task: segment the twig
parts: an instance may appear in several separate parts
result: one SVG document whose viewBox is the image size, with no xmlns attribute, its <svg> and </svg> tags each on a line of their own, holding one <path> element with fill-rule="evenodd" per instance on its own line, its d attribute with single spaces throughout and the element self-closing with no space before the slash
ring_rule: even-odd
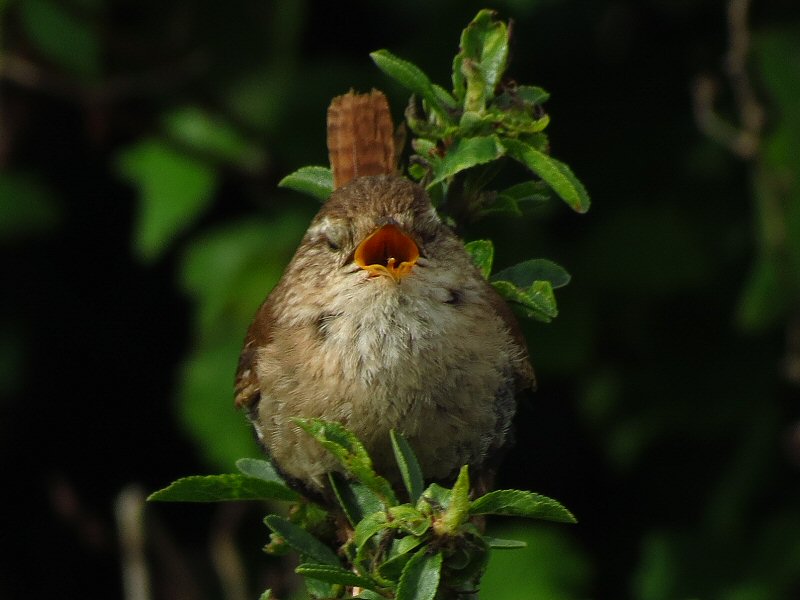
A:
<svg viewBox="0 0 800 600">
<path fill-rule="evenodd" d="M 150 600 L 151 596 L 150 585 L 150 579 L 145 556 L 145 539 L 143 513 L 145 498 L 141 488 L 137 485 L 129 485 L 120 492 L 115 501 L 115 513 L 119 534 L 124 596 L 126 600 Z"/>
<path fill-rule="evenodd" d="M 729 46 L 725 61 L 725 67 L 734 95 L 740 122 L 738 127 L 729 123 L 718 115 L 714 107 L 718 87 L 710 76 L 701 76 L 696 79 L 692 91 L 695 120 L 699 129 L 710 138 L 724 146 L 738 156 L 746 160 L 756 158 L 759 152 L 761 135 L 764 123 L 764 111 L 757 99 L 751 83 L 747 67 L 747 60 L 750 44 L 750 34 L 748 28 L 748 16 L 750 0 L 728 0 L 728 24 Z"/>
<path fill-rule="evenodd" d="M 213 563 L 223 589 L 223 594 L 226 600 L 247 600 L 249 596 L 247 591 L 245 570 L 240 556 L 235 544 L 234 533 L 241 521 L 244 511 L 243 504 L 228 503 L 220 506 L 217 516 L 217 523 L 212 534 L 211 543 L 211 554 Z"/>
<path fill-rule="evenodd" d="M 201 72 L 204 67 L 205 61 L 200 53 L 195 52 L 174 63 L 163 65 L 148 71 L 111 77 L 97 83 L 88 83 L 67 75 L 47 69 L 25 58 L 14 55 L 4 55 L 0 61 L 0 80 L 5 80 L 20 86 L 67 99 L 85 105 L 107 104 L 123 99 L 162 94 L 169 88 L 179 87 Z"/>
</svg>

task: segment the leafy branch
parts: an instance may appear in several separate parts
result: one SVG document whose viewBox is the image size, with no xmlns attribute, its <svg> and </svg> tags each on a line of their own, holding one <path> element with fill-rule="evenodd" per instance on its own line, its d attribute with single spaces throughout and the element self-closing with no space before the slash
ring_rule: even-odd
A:
<svg viewBox="0 0 800 600">
<path fill-rule="evenodd" d="M 554 194 L 576 212 L 583 213 L 589 209 L 590 199 L 585 188 L 567 165 L 549 155 L 549 140 L 544 132 L 551 121 L 543 107 L 550 94 L 538 86 L 520 85 L 504 77 L 508 61 L 510 37 L 508 24 L 495 19 L 494 11 L 482 9 L 462 33 L 459 52 L 452 62 L 452 92 L 434 83 L 420 68 L 384 49 L 372 52 L 370 56 L 380 69 L 413 93 L 405 112 L 405 121 L 413 135 L 407 171 L 409 176 L 425 187 L 440 212 L 449 222 L 472 221 L 490 215 L 522 216 L 526 208 L 545 202 Z M 569 276 L 564 269 L 549 261 L 539 259 L 521 263 L 492 276 L 492 283 L 501 295 L 524 316 L 547 322 L 558 316 L 557 306 L 553 290 L 568 283 Z M 333 179 L 329 167 L 307 166 L 285 177 L 279 184 L 325 201 L 333 190 Z M 521 164 L 534 178 L 500 190 L 486 189 L 507 162 Z M 479 268 L 489 277 L 493 253 L 490 240 L 466 244 Z"/>
<path fill-rule="evenodd" d="M 295 502 L 287 517 L 270 514 L 263 520 L 272 533 L 266 552 L 279 555 L 291 548 L 301 556 L 296 572 L 304 577 L 311 598 L 342 598 L 356 590 L 356 598 L 368 599 L 425 600 L 474 597 L 491 549 L 516 549 L 526 547 L 523 542 L 486 537 L 473 523 L 475 517 L 492 514 L 573 523 L 576 518 L 555 499 L 521 490 L 497 490 L 471 500 L 469 469 L 464 465 L 451 489 L 434 483 L 425 488 L 417 458 L 407 441 L 396 431 L 391 432 L 392 447 L 409 502 L 400 502 L 387 480 L 374 471 L 370 457 L 357 437 L 338 423 L 315 419 L 296 419 L 297 424 L 324 446 L 339 462 L 345 474 L 331 474 L 330 482 L 340 509 L 352 528 L 345 542 L 332 544 L 328 527 L 332 514 L 291 490 L 267 460 L 244 459 L 237 461 L 238 474 L 185 477 L 148 497 L 152 501 L 209 502 L 233 500 L 274 500 Z"/>
</svg>

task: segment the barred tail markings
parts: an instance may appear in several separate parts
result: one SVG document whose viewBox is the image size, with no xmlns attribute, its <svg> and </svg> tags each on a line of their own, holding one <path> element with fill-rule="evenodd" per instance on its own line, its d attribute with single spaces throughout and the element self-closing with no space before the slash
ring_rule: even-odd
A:
<svg viewBox="0 0 800 600">
<path fill-rule="evenodd" d="M 387 100 L 382 92 L 375 90 L 367 94 L 355 94 L 352 90 L 347 94 L 334 98 L 329 107 L 327 115 L 327 143 L 335 190 L 358 177 L 370 175 L 394 174 L 396 170 L 396 161 L 393 124 Z"/>
</svg>

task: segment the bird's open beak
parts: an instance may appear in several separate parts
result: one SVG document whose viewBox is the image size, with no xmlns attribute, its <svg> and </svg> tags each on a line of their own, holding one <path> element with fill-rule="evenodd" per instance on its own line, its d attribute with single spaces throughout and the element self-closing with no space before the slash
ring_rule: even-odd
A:
<svg viewBox="0 0 800 600">
<path fill-rule="evenodd" d="M 405 233 L 395 225 L 387 224 L 377 230 L 362 241 L 355 250 L 354 261 L 361 268 L 369 272 L 370 276 L 390 275 L 396 282 L 409 273 L 419 258 L 419 250 L 417 244 Z"/>
</svg>

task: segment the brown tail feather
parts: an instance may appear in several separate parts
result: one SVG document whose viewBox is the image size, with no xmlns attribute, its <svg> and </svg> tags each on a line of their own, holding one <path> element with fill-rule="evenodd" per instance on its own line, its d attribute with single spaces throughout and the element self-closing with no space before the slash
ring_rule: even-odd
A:
<svg viewBox="0 0 800 600">
<path fill-rule="evenodd" d="M 395 172 L 396 164 L 394 137 L 394 129 L 386 97 L 382 92 L 375 90 L 368 94 L 355 94 L 352 90 L 347 94 L 334 98 L 327 112 L 327 142 L 331 166 L 334 178 L 334 188 L 338 189 L 355 178 L 368 175 L 391 174 Z"/>
</svg>

